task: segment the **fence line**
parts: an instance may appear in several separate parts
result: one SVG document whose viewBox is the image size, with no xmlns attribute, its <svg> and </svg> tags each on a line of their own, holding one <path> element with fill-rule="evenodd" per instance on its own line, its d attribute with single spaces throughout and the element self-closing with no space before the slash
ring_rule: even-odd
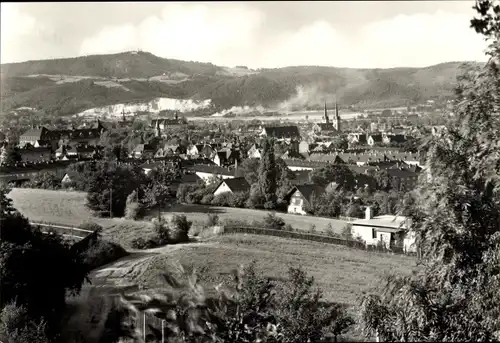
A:
<svg viewBox="0 0 500 343">
<path fill-rule="evenodd" d="M 63 226 L 59 225 L 42 223 L 34 222 L 30 222 L 31 225 L 43 227 L 47 227 L 55 230 L 52 230 L 60 233 L 64 236 L 66 236 L 78 238 L 82 239 L 84 238 L 93 232 L 93 231 L 78 228 L 69 226 Z"/>
<path fill-rule="evenodd" d="M 336 245 L 341 245 L 366 251 L 391 253 L 403 255 L 416 255 L 413 253 L 404 251 L 403 247 L 395 246 L 388 249 L 383 247 L 368 245 L 363 241 L 344 239 L 325 235 L 302 232 L 280 230 L 257 227 L 229 226 L 224 226 L 220 234 L 249 234 L 273 236 L 278 237 L 296 239 L 318 242 Z"/>
<path fill-rule="evenodd" d="M 255 227 L 225 226 L 221 234 L 236 234 L 241 233 L 263 235 L 273 236 L 286 238 L 299 239 L 332 244 L 341 245 L 365 249 L 365 243 L 359 241 L 353 240 L 348 240 L 340 238 L 318 234 L 314 234 L 291 231 L 280 230 L 261 228 Z"/>
</svg>

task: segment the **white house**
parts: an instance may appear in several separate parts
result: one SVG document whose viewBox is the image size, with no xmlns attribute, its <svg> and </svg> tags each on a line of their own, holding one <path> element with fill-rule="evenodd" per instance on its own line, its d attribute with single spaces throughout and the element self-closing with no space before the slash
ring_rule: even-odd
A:
<svg viewBox="0 0 500 343">
<path fill-rule="evenodd" d="M 286 198 L 288 199 L 289 205 L 286 211 L 289 213 L 305 215 L 307 214 L 306 210 L 307 206 L 310 206 L 313 201 L 314 197 L 319 197 L 325 192 L 325 188 L 318 185 L 312 184 L 295 185 L 289 192 Z"/>
<path fill-rule="evenodd" d="M 378 245 L 380 241 L 387 249 L 399 245 L 403 248 L 405 252 L 416 252 L 415 239 L 414 233 L 410 231 L 405 235 L 405 230 L 409 230 L 411 226 L 411 219 L 403 216 L 384 215 L 375 217 L 372 217 L 372 209 L 367 206 L 365 218 L 352 222 L 352 235 L 355 237 L 359 237 L 365 241 L 366 245 Z"/>
<path fill-rule="evenodd" d="M 261 159 L 262 155 L 261 156 L 262 150 L 261 148 L 260 148 L 255 144 L 248 150 L 247 154 L 248 158 L 254 158 Z"/>
</svg>

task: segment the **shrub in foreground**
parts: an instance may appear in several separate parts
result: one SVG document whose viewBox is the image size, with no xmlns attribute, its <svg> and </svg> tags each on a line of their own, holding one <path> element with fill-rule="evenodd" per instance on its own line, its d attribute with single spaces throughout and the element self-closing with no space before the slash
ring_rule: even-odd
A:
<svg viewBox="0 0 500 343">
<path fill-rule="evenodd" d="M 47 328 L 46 324 L 43 320 L 38 323 L 33 321 L 28 317 L 27 312 L 24 306 L 18 306 L 14 303 L 9 303 L 0 311 L 0 342 L 7 343 L 49 343 L 50 341 L 47 334 Z"/>
<path fill-rule="evenodd" d="M 185 342 L 184 337 L 211 337 L 210 341 L 233 342 L 290 343 L 318 342 L 325 338 L 327 334 L 332 334 L 336 337 L 342 334 L 354 323 L 339 304 L 329 304 L 322 301 L 321 291 L 314 287 L 314 279 L 309 277 L 299 268 L 291 268 L 288 273 L 288 277 L 284 284 L 273 281 L 256 271 L 253 263 L 243 269 L 234 271 L 234 280 L 228 287 L 220 286 L 216 288 L 216 294 L 210 298 L 200 297 L 204 290 L 194 270 L 188 271 L 181 266 L 182 275 L 165 274 L 164 279 L 170 286 L 162 292 L 147 297 L 135 296 L 121 296 L 122 310 L 114 309 L 113 317 L 121 319 L 113 322 L 118 326 L 112 331 L 121 333 L 122 338 L 138 339 L 142 334 L 142 327 L 134 326 L 140 314 L 132 309 L 138 307 L 149 312 L 155 312 L 165 319 L 165 334 L 168 342 Z M 162 341 L 162 332 L 160 327 L 152 328 L 151 341 Z"/>
</svg>

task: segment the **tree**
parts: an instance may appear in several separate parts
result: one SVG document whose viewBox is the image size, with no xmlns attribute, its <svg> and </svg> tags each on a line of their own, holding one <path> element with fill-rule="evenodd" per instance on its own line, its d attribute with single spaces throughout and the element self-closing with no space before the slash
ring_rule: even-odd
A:
<svg viewBox="0 0 500 343">
<path fill-rule="evenodd" d="M 157 207 L 158 211 L 158 217 L 161 217 L 161 211 L 173 198 L 173 196 L 170 189 L 173 181 L 180 177 L 180 171 L 176 168 L 173 169 L 163 166 L 150 172 L 149 178 L 149 182 L 145 190 L 145 201 L 149 207 Z"/>
<path fill-rule="evenodd" d="M 280 158 L 276 158 L 277 182 L 277 197 L 280 203 L 282 204 L 285 202 L 284 199 L 292 187 L 292 182 L 295 178 L 295 174 L 289 169 L 285 162 Z"/>
<path fill-rule="evenodd" d="M 338 185 L 340 189 L 347 190 L 352 190 L 355 183 L 354 175 L 350 169 L 347 166 L 338 164 L 331 164 L 324 167 L 317 169 L 313 170 L 310 175 L 310 180 L 314 183 L 322 186 L 326 186 L 332 182 L 334 182 Z"/>
<path fill-rule="evenodd" d="M 335 138 L 332 145 L 332 148 L 336 150 L 344 150 L 348 149 L 349 142 L 348 141 L 347 137 L 343 135 L 335 137 Z"/>
<path fill-rule="evenodd" d="M 0 166 L 12 166 L 16 163 L 20 161 L 21 161 L 21 157 L 17 148 L 12 146 L 13 145 L 4 145 L 0 150 Z"/>
<path fill-rule="evenodd" d="M 241 176 L 245 177 L 246 181 L 251 185 L 257 182 L 258 182 L 259 178 L 259 174 L 258 174 L 260 163 L 259 159 L 248 158 L 243 161 L 238 167 L 238 176 L 241 177 Z"/>
<path fill-rule="evenodd" d="M 57 332 L 59 323 L 64 311 L 66 293 L 78 293 L 89 271 L 81 255 L 74 252 L 62 241 L 62 237 L 56 234 L 44 234 L 36 228 L 30 225 L 28 219 L 22 216 L 12 205 L 12 200 L 7 197 L 8 189 L 4 185 L 0 189 L 0 281 L 2 293 L 0 300 L 0 309 L 10 303 L 14 302 L 16 306 L 23 306 L 28 317 L 38 323 L 44 319 L 48 326 L 48 333 L 52 336 Z"/>
<path fill-rule="evenodd" d="M 137 167 L 122 164 L 118 164 L 114 162 L 100 161 L 94 164 L 95 168 L 88 180 L 87 206 L 93 211 L 100 215 L 105 215 L 122 216 L 124 215 L 127 196 L 133 191 L 138 189 L 147 182 L 141 169 Z"/>
<path fill-rule="evenodd" d="M 376 171 L 373 176 L 375 180 L 377 185 L 377 189 L 382 191 L 387 192 L 392 189 L 392 181 L 390 176 L 387 170 L 386 169 L 382 169 Z"/>
<path fill-rule="evenodd" d="M 266 138 L 263 143 L 263 149 L 261 161 L 259 168 L 259 180 L 258 182 L 261 193 L 264 197 L 264 208 L 268 209 L 272 209 L 276 208 L 277 204 L 277 198 L 276 194 L 277 186 L 277 175 L 275 158 L 274 153 L 274 143 L 272 139 Z"/>
<path fill-rule="evenodd" d="M 471 25 L 491 43 L 488 52 L 491 60 L 480 70 L 469 70 L 461 79 L 457 90 L 458 102 L 455 108 L 457 125 L 439 139 L 433 138 L 428 143 L 427 163 L 431 173 L 431 180 L 419 185 L 415 202 L 411 209 L 411 217 L 421 257 L 419 271 L 410 276 L 389 278 L 384 286 L 385 291 L 365 297 L 362 302 L 361 325 L 367 335 L 378 334 L 383 341 L 500 341 L 500 255 L 500 174 L 498 130 L 500 126 L 500 70 L 498 66 L 500 59 L 500 4 L 496 1 L 478 0 L 475 7 L 479 17 L 472 20 Z"/>
</svg>

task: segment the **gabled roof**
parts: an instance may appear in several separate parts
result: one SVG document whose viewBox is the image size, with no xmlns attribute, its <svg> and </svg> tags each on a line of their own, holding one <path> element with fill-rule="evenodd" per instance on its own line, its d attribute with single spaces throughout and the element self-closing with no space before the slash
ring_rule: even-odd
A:
<svg viewBox="0 0 500 343">
<path fill-rule="evenodd" d="M 48 133 L 48 129 L 44 128 L 46 127 L 40 127 L 42 128 L 31 129 L 20 135 L 21 138 L 26 137 L 35 137 L 39 138 L 37 140 L 41 139 L 43 134 Z"/>
<path fill-rule="evenodd" d="M 241 192 L 245 192 L 250 190 L 250 185 L 246 180 L 244 177 L 237 177 L 235 178 L 222 180 L 214 192 L 223 184 L 227 184 L 225 185 L 234 193 Z"/>
<path fill-rule="evenodd" d="M 383 216 L 378 216 L 371 219 L 362 219 L 353 221 L 352 225 L 366 226 L 370 227 L 374 227 L 382 229 L 387 229 L 392 232 L 396 232 L 401 230 L 410 223 L 409 218 L 403 216 L 385 215 L 381 215 Z"/>
<path fill-rule="evenodd" d="M 288 192 L 288 196 L 290 196 L 297 191 L 298 191 L 303 195 L 306 200 L 310 201 L 312 195 L 319 196 L 325 192 L 325 188 L 319 185 L 315 184 L 309 184 L 304 184 L 296 185 Z"/>
<path fill-rule="evenodd" d="M 382 135 L 380 134 L 375 134 L 368 136 L 371 137 L 374 142 L 378 143 L 382 142 Z"/>
</svg>

